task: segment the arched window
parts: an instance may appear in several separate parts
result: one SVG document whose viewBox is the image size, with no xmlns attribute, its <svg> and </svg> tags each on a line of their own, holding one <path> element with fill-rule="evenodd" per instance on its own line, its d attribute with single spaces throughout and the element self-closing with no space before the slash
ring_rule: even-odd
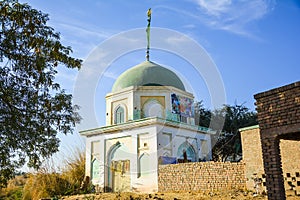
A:
<svg viewBox="0 0 300 200">
<path fill-rule="evenodd" d="M 183 143 L 182 143 L 179 147 L 177 151 L 177 154 L 178 162 L 195 162 L 196 160 L 196 153 L 194 149 L 191 144 L 187 143 L 189 142 L 185 142 Z"/>
<path fill-rule="evenodd" d="M 125 111 L 123 107 L 121 106 L 120 106 L 116 109 L 115 114 L 115 124 L 117 124 L 124 123 L 125 113 Z"/>
</svg>

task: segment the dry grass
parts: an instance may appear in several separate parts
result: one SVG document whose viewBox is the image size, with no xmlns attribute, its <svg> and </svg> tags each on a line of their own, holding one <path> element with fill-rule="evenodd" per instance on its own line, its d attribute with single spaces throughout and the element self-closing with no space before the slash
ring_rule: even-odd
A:
<svg viewBox="0 0 300 200">
<path fill-rule="evenodd" d="M 22 193 L 23 187 L 25 184 L 27 180 L 27 176 L 25 175 L 19 175 L 21 176 L 17 176 L 13 179 L 9 181 L 7 187 L 2 189 L 0 189 L 0 199 L 11 200 L 17 200 L 22 199 Z"/>
<path fill-rule="evenodd" d="M 67 181 L 69 183 L 69 187 L 67 193 L 72 194 L 80 192 L 79 190 L 82 182 L 84 178 L 85 172 L 85 153 L 82 151 L 78 150 L 73 154 L 77 156 L 75 156 L 71 157 L 65 161 L 65 167 L 63 170 L 61 175 L 63 179 Z"/>
<path fill-rule="evenodd" d="M 59 174 L 54 167 L 48 164 L 48 166 L 44 167 L 36 173 L 31 175 L 25 185 L 23 192 L 23 200 L 37 200 L 41 198 L 58 197 L 63 195 L 76 194 L 80 191 L 80 187 L 81 183 L 84 178 L 85 171 L 85 156 L 84 151 L 76 150 L 73 155 L 65 159 L 63 168 Z"/>
<path fill-rule="evenodd" d="M 39 200 L 40 198 L 55 197 L 62 195 L 63 195 L 69 186 L 69 183 L 61 177 L 62 175 L 57 173 L 51 172 L 53 173 L 49 173 L 42 171 L 40 171 L 34 174 L 31 174 L 24 187 L 23 192 L 23 199 L 26 200 Z"/>
<path fill-rule="evenodd" d="M 0 191 L 0 199 L 9 199 L 38 200 L 42 198 L 59 197 L 66 195 L 77 194 L 81 192 L 80 189 L 81 183 L 84 178 L 85 170 L 85 156 L 84 151 L 76 150 L 73 154 L 65 159 L 63 168 L 58 170 L 54 165 L 52 161 L 45 163 L 41 169 L 34 173 L 28 174 L 26 179 L 21 179 L 17 177 L 11 181 L 7 188 Z"/>
</svg>

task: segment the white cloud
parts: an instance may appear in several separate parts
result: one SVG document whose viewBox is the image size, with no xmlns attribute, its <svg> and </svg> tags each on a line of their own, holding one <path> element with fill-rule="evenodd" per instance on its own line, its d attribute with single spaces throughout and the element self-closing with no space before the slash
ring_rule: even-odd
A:
<svg viewBox="0 0 300 200">
<path fill-rule="evenodd" d="M 196 27 L 196 25 L 194 24 L 187 24 L 183 26 L 185 28 L 192 29 Z"/>
<path fill-rule="evenodd" d="M 207 14 L 215 16 L 218 16 L 223 13 L 227 12 L 229 7 L 232 3 L 232 1 L 230 0 L 195 0 L 196 3 L 203 9 L 207 12 Z"/>
<path fill-rule="evenodd" d="M 183 37 L 170 36 L 166 38 L 165 37 L 165 41 L 169 44 L 173 45 L 177 45 L 179 46 L 186 43 L 188 41 L 189 41 L 187 37 L 181 36 Z"/>
<path fill-rule="evenodd" d="M 249 29 L 248 25 L 252 22 L 261 19 L 267 15 L 274 8 L 275 4 L 275 0 L 253 0 L 249 1 L 247 0 L 191 0 L 197 5 L 199 10 L 202 11 L 198 15 L 207 26 L 217 29 L 225 30 L 233 33 L 250 37 L 254 37 Z M 195 17 L 200 18 L 196 15 Z"/>
<path fill-rule="evenodd" d="M 106 71 L 106 73 L 105 71 L 103 75 L 108 78 L 110 78 L 116 80 L 118 77 L 118 75 L 112 72 Z"/>
</svg>

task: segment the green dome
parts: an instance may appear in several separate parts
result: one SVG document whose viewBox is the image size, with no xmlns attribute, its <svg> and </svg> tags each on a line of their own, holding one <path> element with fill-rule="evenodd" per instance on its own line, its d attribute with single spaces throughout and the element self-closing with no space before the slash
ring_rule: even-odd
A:
<svg viewBox="0 0 300 200">
<path fill-rule="evenodd" d="M 172 86 L 174 87 L 185 91 L 185 88 L 182 82 L 176 74 L 170 70 L 150 61 L 145 61 L 129 69 L 120 75 L 115 82 L 112 88 L 112 92 L 115 92 L 127 87 L 132 86 Z"/>
</svg>

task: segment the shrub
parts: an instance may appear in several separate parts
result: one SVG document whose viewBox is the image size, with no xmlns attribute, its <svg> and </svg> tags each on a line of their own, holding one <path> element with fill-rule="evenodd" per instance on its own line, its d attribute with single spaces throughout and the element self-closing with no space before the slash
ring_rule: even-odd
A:
<svg viewBox="0 0 300 200">
<path fill-rule="evenodd" d="M 20 175 L 15 177 L 14 179 L 10 180 L 9 181 L 7 187 L 5 188 L 0 189 L 0 200 L 4 199 L 7 200 L 21 200 L 22 198 L 22 191 L 27 179 L 27 175 L 25 173 L 24 175 Z"/>
<path fill-rule="evenodd" d="M 18 187 L 11 188 L 7 187 L 8 188 L 1 189 L 0 194 L 0 200 L 4 199 L 7 200 L 21 200 L 22 198 L 22 187 L 18 186 Z"/>
<path fill-rule="evenodd" d="M 34 174 L 30 175 L 29 179 L 27 181 L 23 190 L 23 199 L 26 200 L 37 200 L 41 198 L 56 197 L 64 194 L 64 191 L 66 191 L 69 185 L 67 181 L 63 179 L 59 173 L 52 172 L 52 173 L 45 172 L 41 170 L 40 171 Z"/>
<path fill-rule="evenodd" d="M 73 156 L 66 158 L 64 162 L 64 166 L 60 172 L 49 165 L 40 169 L 39 171 L 35 173 L 30 175 L 25 185 L 23 192 L 23 200 L 37 200 L 41 198 L 59 197 L 63 195 L 77 194 L 82 192 L 80 190 L 81 182 L 83 181 L 85 173 L 85 154 L 81 151 L 78 150 L 73 153 Z"/>
<path fill-rule="evenodd" d="M 81 191 L 80 190 L 81 184 L 84 179 L 85 173 L 85 154 L 84 152 L 77 149 L 73 155 L 73 156 L 66 159 L 65 162 L 64 168 L 62 170 L 62 178 L 67 181 L 69 182 L 69 187 L 65 194 L 77 194 L 83 192 Z"/>
</svg>

